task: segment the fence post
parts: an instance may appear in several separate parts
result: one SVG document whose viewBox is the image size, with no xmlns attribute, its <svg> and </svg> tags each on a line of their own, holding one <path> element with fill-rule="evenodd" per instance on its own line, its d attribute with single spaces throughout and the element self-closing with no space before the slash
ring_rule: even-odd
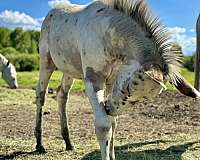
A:
<svg viewBox="0 0 200 160">
<path fill-rule="evenodd" d="M 195 60 L 196 58 L 195 69 L 195 85 L 194 87 L 198 90 L 200 91 L 200 13 L 199 15 L 196 26 L 197 39 L 196 43 L 197 41 L 196 45 L 197 45 L 196 52 L 196 56 Z"/>
</svg>

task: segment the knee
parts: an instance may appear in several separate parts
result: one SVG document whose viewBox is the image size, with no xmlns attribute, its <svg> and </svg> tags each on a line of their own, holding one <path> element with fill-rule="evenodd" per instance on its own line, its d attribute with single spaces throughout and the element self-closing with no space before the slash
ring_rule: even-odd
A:
<svg viewBox="0 0 200 160">
<path fill-rule="evenodd" d="M 107 119 L 108 120 L 104 119 L 99 119 L 95 121 L 95 127 L 96 135 L 99 137 L 97 138 L 104 137 L 110 134 L 112 129 L 112 123 L 111 121 Z"/>
</svg>

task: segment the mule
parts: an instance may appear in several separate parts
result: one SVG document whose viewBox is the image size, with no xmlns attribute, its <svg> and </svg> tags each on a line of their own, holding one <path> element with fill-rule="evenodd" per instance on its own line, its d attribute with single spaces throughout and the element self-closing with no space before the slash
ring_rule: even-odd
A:
<svg viewBox="0 0 200 160">
<path fill-rule="evenodd" d="M 13 64 L 10 63 L 4 56 L 0 54 L 0 70 L 2 73 L 2 77 L 6 82 L 9 86 L 10 88 L 15 89 L 18 87 L 17 78 L 16 70 Z"/>
<path fill-rule="evenodd" d="M 114 136 L 116 125 L 116 116 L 121 113 L 129 97 L 137 99 L 141 99 L 145 96 L 150 97 L 157 95 L 165 88 L 165 83 L 168 81 L 184 94 L 191 97 L 196 98 L 200 97 L 200 93 L 195 89 L 179 74 L 179 70 L 182 56 L 170 51 L 169 37 L 165 27 L 162 26 L 158 18 L 153 15 L 147 3 L 143 0 L 98 0 L 86 6 L 74 5 L 60 5 L 50 11 L 44 21 L 42 27 L 39 47 L 40 53 L 40 62 L 39 81 L 36 92 L 36 100 L 37 106 L 35 135 L 37 143 L 36 150 L 41 153 L 45 152 L 42 142 L 41 132 L 42 116 L 42 110 L 45 100 L 45 95 L 49 80 L 53 72 L 56 68 L 63 72 L 62 82 L 58 90 L 57 97 L 61 126 L 61 133 L 66 145 L 66 150 L 72 150 L 73 146 L 69 137 L 68 120 L 66 112 L 66 105 L 70 89 L 74 79 L 82 79 L 85 84 L 85 90 L 91 104 L 95 119 L 94 122 L 96 134 L 100 147 L 102 160 L 115 160 L 114 145 Z"/>
</svg>

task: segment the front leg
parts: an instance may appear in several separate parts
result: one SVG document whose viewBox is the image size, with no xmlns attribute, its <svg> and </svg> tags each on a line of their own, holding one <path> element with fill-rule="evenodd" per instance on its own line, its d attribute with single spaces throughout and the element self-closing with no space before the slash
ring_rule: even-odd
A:
<svg viewBox="0 0 200 160">
<path fill-rule="evenodd" d="M 85 76 L 85 80 L 86 92 L 92 107 L 95 118 L 95 128 L 96 134 L 100 147 L 102 160 L 110 160 L 109 154 L 110 150 L 110 145 L 112 134 L 112 122 L 111 117 L 106 114 L 104 107 L 104 80 L 102 76 L 97 74 L 93 71 L 90 68 L 88 71 L 87 69 Z"/>
</svg>

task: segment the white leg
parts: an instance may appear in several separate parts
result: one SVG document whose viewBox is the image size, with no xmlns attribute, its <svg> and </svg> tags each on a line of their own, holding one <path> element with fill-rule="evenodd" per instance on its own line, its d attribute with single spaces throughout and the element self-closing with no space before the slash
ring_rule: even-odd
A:
<svg viewBox="0 0 200 160">
<path fill-rule="evenodd" d="M 66 144 L 66 150 L 73 150 L 73 147 L 71 143 L 69 135 L 68 118 L 66 111 L 66 106 L 68 99 L 68 94 L 70 90 L 71 86 L 73 82 L 73 79 L 64 75 L 63 74 L 62 82 L 61 86 L 60 86 L 58 91 L 57 98 L 59 110 L 60 119 L 61 127 L 61 133 L 64 140 Z"/>
<path fill-rule="evenodd" d="M 110 160 L 115 160 L 115 153 L 114 148 L 114 144 L 115 130 L 117 126 L 117 118 L 115 117 L 113 117 L 112 124 L 112 135 L 110 145 Z"/>
<path fill-rule="evenodd" d="M 101 154 L 102 160 L 110 160 L 109 151 L 110 153 L 110 144 L 112 133 L 112 117 L 108 116 L 105 111 L 103 102 L 104 100 L 104 84 L 102 79 L 101 81 L 101 75 L 97 76 L 92 73 L 87 74 L 87 72 L 86 71 L 85 82 L 86 88 L 86 92 L 87 94 L 93 110 L 95 118 L 95 128 L 97 139 L 98 139 L 101 151 Z M 97 78 L 94 77 L 99 77 Z"/>
</svg>

